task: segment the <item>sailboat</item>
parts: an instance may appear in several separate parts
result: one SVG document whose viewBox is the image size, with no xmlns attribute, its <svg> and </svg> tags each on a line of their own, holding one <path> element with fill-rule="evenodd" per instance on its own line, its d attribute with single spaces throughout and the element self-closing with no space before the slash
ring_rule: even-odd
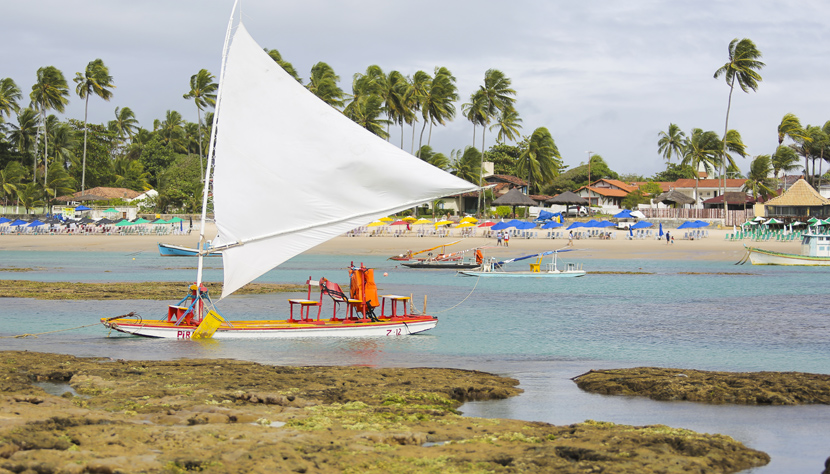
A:
<svg viewBox="0 0 830 474">
<path fill-rule="evenodd" d="M 360 127 L 337 110 L 317 98 L 273 61 L 248 33 L 240 19 L 234 27 L 235 2 L 225 39 L 208 161 L 212 187 L 214 219 L 218 233 L 210 250 L 221 252 L 224 272 L 222 293 L 215 302 L 202 278 L 204 250 L 199 251 L 196 281 L 178 304 L 170 305 L 158 320 L 145 320 L 137 315 L 100 319 L 104 327 L 132 335 L 179 339 L 202 338 L 261 338 L 408 335 L 431 329 L 438 323 L 434 316 L 408 314 L 408 296 L 378 295 L 371 270 L 361 265 L 350 264 L 350 292 L 346 293 L 330 280 L 308 278 L 306 298 L 290 299 L 282 319 L 253 321 L 226 317 L 217 304 L 248 283 L 296 255 L 376 219 L 446 196 L 476 190 L 477 186 L 460 179 L 409 154 Z M 209 192 L 204 192 L 200 244 L 206 242 L 204 233 Z M 324 300 L 334 308 L 322 317 Z"/>
<path fill-rule="evenodd" d="M 397 255 L 389 258 L 388 260 L 401 261 L 420 260 L 424 260 L 421 258 L 416 258 L 416 256 L 436 249 L 441 248 L 439 255 L 443 255 L 445 252 L 445 247 L 456 244 L 460 242 L 460 240 L 452 242 L 443 244 L 422 250 L 415 252 L 409 251 L 406 253 Z"/>
<path fill-rule="evenodd" d="M 457 270 L 464 269 L 472 269 L 480 266 L 484 263 L 482 247 L 446 254 L 442 253 L 437 256 L 431 256 L 427 259 L 403 262 L 400 264 L 408 268 L 433 269 L 453 269 Z"/>
</svg>

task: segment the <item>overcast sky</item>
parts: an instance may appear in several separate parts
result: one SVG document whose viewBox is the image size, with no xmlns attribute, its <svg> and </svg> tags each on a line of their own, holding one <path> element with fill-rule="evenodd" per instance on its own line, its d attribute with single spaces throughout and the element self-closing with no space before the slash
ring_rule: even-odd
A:
<svg viewBox="0 0 830 474">
<path fill-rule="evenodd" d="M 724 79 L 713 79 L 714 71 L 728 61 L 727 46 L 733 38 L 751 38 L 763 54 L 763 80 L 757 93 L 735 91 L 729 125 L 741 133 L 752 155 L 772 153 L 777 145 L 777 126 L 785 112 L 796 113 L 804 124 L 821 125 L 830 119 L 828 88 L 830 68 L 830 2 L 777 0 L 679 1 L 633 0 L 562 1 L 424 0 L 406 2 L 385 0 L 243 0 L 242 20 L 260 46 L 278 49 L 307 83 L 310 67 L 320 60 L 329 63 L 341 78 L 341 87 L 350 93 L 352 76 L 373 64 L 408 75 L 420 70 L 432 73 L 436 66 L 446 67 L 457 77 L 459 118 L 433 132 L 433 149 L 446 154 L 472 144 L 472 125 L 460 116 L 461 106 L 482 82 L 486 69 L 499 68 L 512 80 L 525 136 L 538 127 L 548 127 L 568 167 L 585 163 L 589 151 L 602 155 L 614 171 L 649 176 L 666 167 L 657 152 L 658 133 L 675 122 L 688 134 L 693 127 L 722 133 L 729 91 Z M 73 77 L 95 58 L 104 59 L 117 87 L 109 103 L 93 96 L 89 105 L 89 122 L 102 123 L 113 119 L 115 106 L 132 108 L 142 126 L 148 129 L 170 109 L 179 111 L 188 120 L 196 122 L 195 105 L 181 97 L 189 90 L 189 77 L 204 67 L 217 76 L 232 0 L 27 0 L 5 2 L 0 22 L 3 61 L 0 77 L 12 77 L 27 98 L 39 67 L 52 65 L 62 70 L 73 91 L 65 116 L 83 119 L 83 103 L 74 92 Z M 494 143 L 495 133 L 488 132 L 487 147 Z M 400 133 L 393 131 L 391 142 L 400 143 Z M 749 160 L 738 162 L 746 172 Z M 405 131 L 407 150 L 411 131 Z"/>
</svg>

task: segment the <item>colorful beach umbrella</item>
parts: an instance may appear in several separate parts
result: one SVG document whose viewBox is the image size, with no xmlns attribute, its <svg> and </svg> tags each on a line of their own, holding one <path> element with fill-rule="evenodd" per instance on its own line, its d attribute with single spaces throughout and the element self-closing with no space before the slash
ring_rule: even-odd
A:
<svg viewBox="0 0 830 474">
<path fill-rule="evenodd" d="M 435 226 L 436 227 L 444 225 L 452 224 L 453 222 L 449 220 L 440 220 L 434 224 Z"/>
<path fill-rule="evenodd" d="M 486 221 L 482 223 L 477 227 L 491 227 L 495 225 L 495 222 L 490 221 Z"/>
<path fill-rule="evenodd" d="M 415 217 L 409 216 L 405 216 L 407 217 L 403 217 L 401 220 L 411 223 L 416 221 L 417 220 Z"/>
<path fill-rule="evenodd" d="M 464 228 L 475 227 L 475 224 L 471 222 L 461 222 L 454 228 Z"/>
<path fill-rule="evenodd" d="M 432 224 L 432 221 L 428 219 L 422 218 L 421 218 L 412 223 L 412 225 L 419 225 Z"/>
<path fill-rule="evenodd" d="M 479 220 L 474 217 L 470 216 L 466 216 L 460 220 L 460 223 L 470 222 L 471 223 L 477 223 L 478 221 Z"/>
<path fill-rule="evenodd" d="M 408 224 L 408 222 L 404 220 L 398 220 L 393 222 L 389 225 L 404 225 Z"/>
<path fill-rule="evenodd" d="M 560 223 L 555 221 L 549 221 L 544 224 L 541 228 L 542 229 L 548 229 L 561 227 L 564 225 Z"/>
<path fill-rule="evenodd" d="M 121 212 L 113 208 L 110 208 L 102 212 L 105 213 L 116 213 Z"/>
<path fill-rule="evenodd" d="M 377 221 L 371 222 L 371 223 L 366 226 L 368 227 L 376 227 L 380 226 L 385 225 L 388 223 L 379 220 Z"/>
<path fill-rule="evenodd" d="M 385 217 L 378 219 L 383 222 L 393 222 L 394 220 L 393 218 L 389 217 Z"/>
</svg>

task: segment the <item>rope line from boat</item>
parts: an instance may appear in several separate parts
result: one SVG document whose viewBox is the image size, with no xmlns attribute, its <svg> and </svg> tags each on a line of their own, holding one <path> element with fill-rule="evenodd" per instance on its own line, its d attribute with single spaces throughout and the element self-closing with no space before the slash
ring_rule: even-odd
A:
<svg viewBox="0 0 830 474">
<path fill-rule="evenodd" d="M 453 306 L 437 312 L 431 313 L 434 315 L 440 314 L 451 310 L 459 306 L 465 302 L 474 292 L 481 277 L 477 277 L 476 282 L 469 294 L 465 297 L 458 303 Z M 422 314 L 416 310 L 410 298 L 410 309 L 412 314 Z"/>
<path fill-rule="evenodd" d="M 49 334 L 68 331 L 72 330 L 85 328 L 99 325 L 101 322 L 97 323 L 75 327 L 56 330 L 37 333 L 29 333 L 17 335 L 9 336 L 0 336 L 0 338 L 23 338 L 32 337 L 36 338 L 41 335 Z M 133 312 L 124 315 L 108 318 L 104 321 L 106 322 L 119 318 L 136 316 L 137 315 Z"/>
<path fill-rule="evenodd" d="M 750 257 L 751 252 L 752 251 L 748 249 L 745 255 L 737 262 L 733 265 L 741 265 L 745 264 Z"/>
</svg>

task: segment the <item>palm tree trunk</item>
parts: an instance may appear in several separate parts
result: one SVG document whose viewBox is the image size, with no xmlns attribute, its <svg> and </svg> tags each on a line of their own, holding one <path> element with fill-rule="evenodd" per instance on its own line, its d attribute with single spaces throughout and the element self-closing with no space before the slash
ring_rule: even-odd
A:
<svg viewBox="0 0 830 474">
<path fill-rule="evenodd" d="M 81 195 L 83 195 L 85 190 L 85 165 L 87 150 L 87 120 L 88 104 L 89 94 L 87 94 L 85 102 L 84 128 L 84 145 L 83 149 L 82 172 L 82 184 Z"/>
<path fill-rule="evenodd" d="M 423 126 L 420 134 L 419 143 L 419 149 L 418 147 L 419 152 L 419 154 L 422 147 L 422 144 L 423 136 L 427 123 L 425 122 Z"/>
<path fill-rule="evenodd" d="M 726 116 L 724 133 L 722 143 L 722 151 L 723 155 L 721 158 L 721 172 L 723 179 L 723 186 L 722 193 L 724 196 L 724 222 L 725 222 L 727 211 L 727 203 L 725 198 L 726 178 L 725 173 L 726 143 L 726 139 L 728 131 L 728 123 L 731 106 L 731 100 L 734 88 L 734 82 L 735 76 L 733 75 L 730 85 L 730 91 L 728 99 L 728 104 Z"/>
</svg>

